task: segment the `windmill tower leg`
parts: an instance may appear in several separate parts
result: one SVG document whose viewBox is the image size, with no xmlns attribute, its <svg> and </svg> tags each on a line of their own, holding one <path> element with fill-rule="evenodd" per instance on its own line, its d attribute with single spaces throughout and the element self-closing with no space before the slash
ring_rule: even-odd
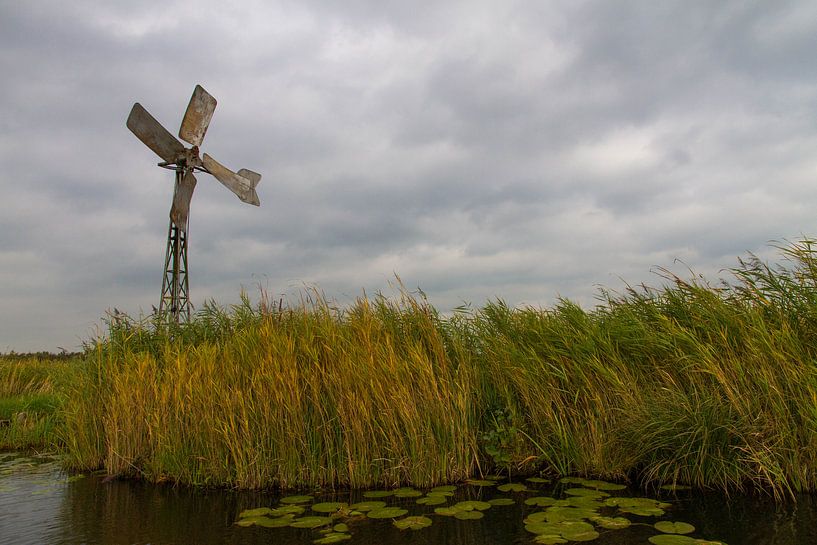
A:
<svg viewBox="0 0 817 545">
<path fill-rule="evenodd" d="M 187 322 L 190 318 L 190 314 L 187 247 L 187 225 L 181 226 L 175 224 L 171 218 L 169 225 L 161 298 L 159 308 L 159 314 L 169 322 Z M 176 182 L 177 188 L 184 174 L 183 170 L 178 170 L 176 176 Z"/>
</svg>

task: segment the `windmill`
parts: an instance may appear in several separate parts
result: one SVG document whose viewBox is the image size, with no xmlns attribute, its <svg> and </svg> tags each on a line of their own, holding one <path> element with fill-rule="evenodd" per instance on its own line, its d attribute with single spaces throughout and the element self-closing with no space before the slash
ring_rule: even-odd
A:
<svg viewBox="0 0 817 545">
<path fill-rule="evenodd" d="M 260 203 L 255 189 L 261 178 L 261 174 L 245 169 L 233 172 L 205 153 L 200 158 L 199 150 L 216 106 L 216 100 L 198 84 L 194 90 L 180 126 L 179 137 L 192 146 L 188 149 L 168 131 L 138 103 L 134 104 L 127 120 L 127 126 L 142 142 L 162 159 L 158 166 L 175 171 L 175 185 L 170 214 L 161 298 L 158 312 L 161 317 L 167 316 L 176 322 L 190 319 L 190 311 L 187 252 L 188 248 L 188 219 L 191 198 L 197 181 L 193 173 L 197 171 L 209 173 L 236 195 L 243 202 L 259 207 Z"/>
</svg>

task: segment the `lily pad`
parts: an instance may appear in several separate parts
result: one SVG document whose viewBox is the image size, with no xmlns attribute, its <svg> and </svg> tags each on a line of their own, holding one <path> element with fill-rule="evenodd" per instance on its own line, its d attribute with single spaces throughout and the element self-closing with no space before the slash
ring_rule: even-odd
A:
<svg viewBox="0 0 817 545">
<path fill-rule="evenodd" d="M 534 538 L 534 542 L 540 544 L 549 545 L 564 544 L 569 542 L 561 536 L 556 534 L 539 534 Z"/>
<path fill-rule="evenodd" d="M 394 520 L 392 524 L 401 530 L 411 529 L 412 530 L 419 530 L 429 526 L 433 523 L 430 518 L 423 516 L 410 516 L 402 519 Z"/>
<path fill-rule="evenodd" d="M 314 540 L 313 543 L 321 545 L 327 545 L 337 543 L 351 539 L 351 534 L 339 532 L 334 532 L 328 534 L 321 538 Z"/>
<path fill-rule="evenodd" d="M 363 493 L 363 497 L 370 498 L 380 498 L 389 497 L 394 495 L 394 490 L 373 490 L 371 491 L 367 491 Z"/>
<path fill-rule="evenodd" d="M 699 542 L 697 540 L 688 536 L 675 534 L 661 534 L 649 538 L 648 541 L 654 545 L 695 545 Z"/>
<path fill-rule="evenodd" d="M 592 517 L 591 520 L 603 528 L 608 529 L 621 529 L 629 527 L 631 525 L 631 521 L 623 517 L 611 517 L 599 516 L 597 517 Z"/>
<path fill-rule="evenodd" d="M 539 477 L 531 477 L 526 479 L 526 481 L 533 483 L 541 483 L 546 484 L 552 482 L 548 479 L 547 479 Z"/>
<path fill-rule="evenodd" d="M 273 510 L 267 507 L 261 507 L 257 508 L 245 510 L 238 514 L 238 518 L 257 517 L 264 516 L 269 514 L 273 512 Z"/>
<path fill-rule="evenodd" d="M 523 492 L 529 490 L 524 484 L 518 483 L 506 483 L 497 487 L 499 491 L 506 492 L 510 491 L 515 492 Z"/>
<path fill-rule="evenodd" d="M 446 496 L 438 495 L 430 495 L 423 497 L 416 500 L 416 503 L 422 505 L 439 505 L 443 504 L 447 502 Z"/>
<path fill-rule="evenodd" d="M 451 507 L 438 507 L 440 508 L 435 508 L 434 513 L 444 516 L 454 516 L 462 510 Z"/>
<path fill-rule="evenodd" d="M 546 519 L 552 522 L 571 521 L 579 521 L 593 517 L 599 514 L 596 510 L 586 508 L 553 506 L 546 509 Z"/>
<path fill-rule="evenodd" d="M 411 488 L 401 488 L 394 491 L 394 496 L 400 498 L 419 497 L 424 495 L 421 491 Z"/>
<path fill-rule="evenodd" d="M 433 488 L 432 488 L 430 492 L 451 492 L 453 493 L 456 489 L 457 487 L 453 485 L 440 485 L 442 486 L 437 486 Z"/>
<path fill-rule="evenodd" d="M 280 503 L 287 504 L 299 504 L 308 503 L 314 500 L 313 496 L 307 495 L 297 495 L 293 496 L 289 496 L 281 498 Z"/>
<path fill-rule="evenodd" d="M 347 524 L 343 523 L 339 523 L 339 524 L 334 525 L 332 529 L 334 532 L 341 533 L 347 533 L 349 529 Z"/>
<path fill-rule="evenodd" d="M 348 504 L 339 502 L 324 502 L 312 505 L 312 510 L 316 512 L 323 513 L 335 513 L 349 506 Z"/>
<path fill-rule="evenodd" d="M 503 498 L 495 498 L 487 501 L 491 506 L 506 506 L 515 505 L 516 501 L 511 498 Z"/>
<path fill-rule="evenodd" d="M 654 527 L 661 532 L 669 534 L 688 534 L 694 532 L 695 528 L 693 525 L 683 522 L 661 521 L 654 524 Z"/>
<path fill-rule="evenodd" d="M 622 484 L 611 483 L 606 481 L 596 480 L 584 480 L 581 484 L 586 487 L 593 488 L 598 490 L 613 491 L 617 491 L 626 489 L 626 486 Z"/>
<path fill-rule="evenodd" d="M 314 516 L 301 517 L 303 518 L 293 520 L 290 526 L 297 528 L 308 528 L 312 529 L 331 524 L 334 520 L 330 517 Z"/>
<path fill-rule="evenodd" d="M 496 482 L 492 480 L 476 479 L 466 480 L 466 483 L 475 486 L 487 487 L 488 486 L 495 486 Z"/>
<path fill-rule="evenodd" d="M 482 512 L 474 510 L 475 511 L 463 511 L 461 510 L 454 514 L 454 517 L 461 520 L 474 520 L 483 518 L 484 514 Z"/>
<path fill-rule="evenodd" d="M 362 512 L 365 512 L 386 507 L 386 502 L 382 501 L 365 501 L 363 502 L 356 503 L 350 506 L 350 509 Z"/>
<path fill-rule="evenodd" d="M 286 505 L 271 510 L 269 514 L 274 517 L 277 517 L 289 515 L 297 515 L 302 514 L 305 510 L 305 508 L 299 505 Z"/>
<path fill-rule="evenodd" d="M 593 490 L 586 488 L 570 488 L 563 491 L 568 495 L 585 497 L 598 498 L 602 498 L 610 495 L 602 491 L 597 490 Z"/>
<path fill-rule="evenodd" d="M 579 542 L 590 541 L 597 539 L 600 535 L 597 531 L 593 530 L 589 530 L 581 532 L 573 533 L 566 533 L 562 534 L 564 538 L 568 539 L 570 541 L 575 541 Z"/>
<path fill-rule="evenodd" d="M 430 496 L 450 497 L 454 495 L 454 491 L 435 490 L 431 490 L 425 495 Z"/>
<path fill-rule="evenodd" d="M 453 506 L 454 509 L 458 509 L 462 511 L 474 511 L 472 510 L 483 511 L 488 509 L 492 506 L 490 503 L 476 500 L 470 500 L 468 501 L 459 502 Z"/>
<path fill-rule="evenodd" d="M 245 517 L 238 520 L 235 524 L 239 526 L 246 527 L 257 525 L 267 527 L 285 527 L 290 525 L 293 520 L 289 517 L 270 518 L 263 516 L 253 516 L 249 517 Z"/>
<path fill-rule="evenodd" d="M 536 497 L 527 498 L 524 502 L 526 505 L 533 506 L 546 507 L 551 506 L 555 504 L 557 500 L 555 498 L 549 497 L 536 496 Z"/>
<path fill-rule="evenodd" d="M 657 507 L 623 507 L 619 510 L 624 513 L 628 513 L 640 516 L 662 516 L 666 513 L 664 510 Z"/>
<path fill-rule="evenodd" d="M 544 523 L 547 519 L 547 511 L 538 511 L 540 512 L 535 512 L 528 515 L 523 521 L 525 524 L 529 524 Z"/>
<path fill-rule="evenodd" d="M 409 510 L 398 507 L 383 507 L 376 509 L 370 510 L 367 514 L 368 518 L 378 519 L 391 518 L 397 518 L 402 516 L 408 513 Z"/>
</svg>

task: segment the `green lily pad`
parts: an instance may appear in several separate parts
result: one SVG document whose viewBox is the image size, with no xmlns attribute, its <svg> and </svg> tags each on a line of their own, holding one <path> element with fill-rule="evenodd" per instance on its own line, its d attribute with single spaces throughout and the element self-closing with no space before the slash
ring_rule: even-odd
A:
<svg viewBox="0 0 817 545">
<path fill-rule="evenodd" d="M 332 530 L 337 533 L 347 533 L 349 529 L 348 527 L 349 526 L 344 523 L 340 523 L 333 526 Z"/>
<path fill-rule="evenodd" d="M 286 505 L 271 510 L 270 515 L 274 517 L 277 517 L 289 515 L 297 515 L 302 514 L 305 510 L 305 508 L 299 505 Z"/>
<path fill-rule="evenodd" d="M 611 517 L 599 516 L 597 517 L 593 517 L 589 520 L 591 520 L 603 528 L 608 529 L 621 529 L 629 527 L 631 525 L 631 521 L 623 517 Z"/>
<path fill-rule="evenodd" d="M 363 493 L 363 497 L 370 498 L 380 498 L 389 497 L 394 495 L 394 490 L 374 490 L 372 491 L 367 491 Z"/>
<path fill-rule="evenodd" d="M 437 486 L 433 488 L 432 488 L 430 492 L 452 492 L 456 491 L 457 486 L 451 485 L 443 485 L 441 486 Z"/>
<path fill-rule="evenodd" d="M 586 531 L 573 533 L 563 533 L 562 536 L 570 541 L 575 541 L 579 542 L 590 541 L 597 539 L 600 535 L 597 531 L 593 530 Z"/>
<path fill-rule="evenodd" d="M 628 513 L 640 516 L 662 516 L 666 513 L 664 510 L 656 507 L 623 507 L 619 510 L 624 513 Z"/>
<path fill-rule="evenodd" d="M 584 508 L 593 510 L 597 510 L 602 508 L 605 505 L 600 501 L 591 497 L 577 496 L 574 496 L 567 498 L 568 505 L 574 507 Z"/>
<path fill-rule="evenodd" d="M 430 495 L 423 497 L 416 500 L 416 503 L 422 505 L 439 505 L 443 504 L 447 502 L 446 496 L 438 495 Z"/>
<path fill-rule="evenodd" d="M 525 524 L 529 524 L 544 523 L 547 519 L 547 511 L 538 511 L 540 512 L 535 512 L 528 515 L 523 521 Z"/>
<path fill-rule="evenodd" d="M 453 506 L 454 509 L 458 509 L 462 511 L 474 511 L 472 510 L 483 511 L 488 509 L 492 506 L 490 503 L 481 501 L 473 500 L 459 502 Z"/>
<path fill-rule="evenodd" d="M 561 536 L 561 529 L 554 523 L 538 521 L 540 522 L 530 522 L 525 524 L 525 530 L 531 533 L 539 535 L 556 535 Z"/>
<path fill-rule="evenodd" d="M 382 501 L 365 501 L 363 502 L 356 503 L 350 506 L 350 509 L 362 512 L 365 512 L 386 507 L 386 502 Z"/>
<path fill-rule="evenodd" d="M 556 534 L 539 534 L 534 538 L 534 542 L 540 544 L 549 545 L 564 544 L 569 542 L 561 536 Z"/>
<path fill-rule="evenodd" d="M 316 512 L 323 513 L 335 513 L 349 506 L 348 504 L 339 502 L 324 502 L 312 505 L 312 510 Z"/>
<path fill-rule="evenodd" d="M 526 481 L 533 483 L 541 483 L 546 484 L 552 482 L 548 479 L 547 479 L 539 477 L 531 477 L 526 479 Z"/>
<path fill-rule="evenodd" d="M 433 523 L 430 518 L 423 516 L 410 516 L 402 519 L 394 520 L 392 524 L 401 530 L 411 529 L 412 530 L 419 530 L 429 526 Z"/>
<path fill-rule="evenodd" d="M 333 532 L 335 533 L 330 533 L 321 538 L 314 540 L 313 543 L 321 545 L 327 545 L 337 543 L 351 539 L 351 534 L 339 532 Z"/>
<path fill-rule="evenodd" d="M 311 529 L 329 525 L 334 521 L 331 517 L 313 516 L 309 516 L 296 519 L 289 525 L 296 528 L 307 528 Z"/>
<path fill-rule="evenodd" d="M 280 499 L 280 503 L 287 504 L 297 504 L 308 503 L 314 500 L 313 496 L 307 495 L 296 495 L 294 496 L 290 496 L 284 497 Z"/>
<path fill-rule="evenodd" d="M 506 483 L 497 487 L 499 491 L 506 492 L 510 491 L 515 492 L 523 492 L 529 490 L 524 484 L 518 483 Z"/>
<path fill-rule="evenodd" d="M 549 497 L 536 496 L 536 497 L 527 498 L 524 502 L 526 505 L 533 506 L 546 507 L 551 506 L 555 504 L 557 500 L 555 498 Z"/>
<path fill-rule="evenodd" d="M 593 517 L 599 514 L 596 510 L 585 508 L 551 506 L 546 509 L 546 519 L 552 522 L 571 521 L 579 521 Z"/>
<path fill-rule="evenodd" d="M 238 518 L 257 517 L 264 516 L 269 514 L 273 512 L 273 510 L 267 507 L 261 507 L 257 508 L 245 510 L 238 514 Z"/>
<path fill-rule="evenodd" d="M 688 534 L 694 532 L 696 528 L 692 525 L 684 522 L 661 521 L 654 524 L 654 526 L 658 531 L 669 534 Z"/>
<path fill-rule="evenodd" d="M 425 495 L 430 496 L 450 497 L 454 495 L 454 491 L 432 490 Z"/>
<path fill-rule="evenodd" d="M 495 499 L 488 500 L 487 504 L 488 503 L 493 506 L 506 506 L 515 505 L 516 501 L 511 498 L 493 498 Z"/>
<path fill-rule="evenodd" d="M 563 491 L 568 495 L 595 498 L 602 498 L 610 495 L 602 491 L 597 490 L 593 490 L 586 488 L 570 488 Z"/>
<path fill-rule="evenodd" d="M 584 480 L 581 484 L 586 487 L 593 488 L 598 490 L 613 491 L 617 491 L 626 489 L 626 485 L 611 483 L 606 481 L 596 480 Z"/>
<path fill-rule="evenodd" d="M 409 510 L 398 507 L 383 507 L 376 509 L 370 510 L 367 514 L 368 518 L 378 519 L 391 518 L 397 518 L 402 516 L 408 513 Z"/>
<path fill-rule="evenodd" d="M 484 487 L 491 486 L 495 486 L 496 482 L 492 480 L 471 479 L 466 481 L 467 484 L 475 486 L 486 486 Z"/>
<path fill-rule="evenodd" d="M 434 510 L 435 513 L 444 516 L 454 516 L 462 510 L 451 507 L 439 507 Z"/>
<path fill-rule="evenodd" d="M 484 514 L 479 511 L 463 511 L 461 510 L 454 514 L 454 517 L 461 520 L 474 520 L 483 518 Z"/>
<path fill-rule="evenodd" d="M 649 538 L 648 541 L 654 545 L 695 545 L 699 542 L 693 538 L 684 535 L 672 534 L 661 534 Z"/>
<path fill-rule="evenodd" d="M 256 525 L 266 527 L 285 527 L 290 525 L 292 521 L 291 517 L 270 518 L 263 516 L 253 516 L 249 517 L 245 517 L 238 520 L 235 524 L 239 526 L 247 527 Z"/>
<path fill-rule="evenodd" d="M 419 497 L 424 495 L 421 491 L 411 488 L 401 488 L 394 491 L 394 496 L 400 498 Z"/>
</svg>

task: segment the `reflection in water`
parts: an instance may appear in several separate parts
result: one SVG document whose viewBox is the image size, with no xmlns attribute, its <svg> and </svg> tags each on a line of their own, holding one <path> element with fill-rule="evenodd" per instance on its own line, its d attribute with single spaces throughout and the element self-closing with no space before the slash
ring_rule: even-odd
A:
<svg viewBox="0 0 817 545">
<path fill-rule="evenodd" d="M 245 509 L 278 504 L 277 496 L 264 493 L 221 490 L 203 490 L 120 481 L 105 482 L 97 476 L 71 479 L 61 472 L 54 459 L 0 453 L 0 545 L 19 545 L 40 544 L 89 545 L 148 544 L 154 545 L 277 544 L 308 545 L 320 535 L 315 530 L 293 529 L 240 528 L 233 524 L 238 513 Z M 674 503 L 671 519 L 692 523 L 697 527 L 696 536 L 722 540 L 730 545 L 803 545 L 817 542 L 817 497 L 801 496 L 796 504 L 778 505 L 768 498 L 680 493 L 667 498 Z M 432 515 L 434 522 L 430 527 L 417 532 L 396 530 L 388 520 L 363 520 L 350 524 L 353 539 L 345 543 L 364 545 L 492 545 L 533 544 L 533 536 L 524 530 L 523 517 L 535 509 L 522 505 L 522 494 L 517 505 L 491 508 L 480 521 L 464 521 Z M 594 543 L 601 545 L 646 545 L 648 537 L 656 533 L 652 527 L 653 519 L 632 517 L 644 523 L 622 531 L 604 532 Z M 496 490 L 464 486 L 457 491 L 458 499 L 489 499 L 497 494 Z M 360 492 L 320 496 L 320 500 L 354 503 L 363 499 Z M 417 507 L 413 498 L 401 500 L 390 498 L 390 504 L 401 503 L 415 514 L 432 511 L 433 507 Z M 553 490 L 545 489 L 536 494 L 551 494 Z"/>
</svg>

